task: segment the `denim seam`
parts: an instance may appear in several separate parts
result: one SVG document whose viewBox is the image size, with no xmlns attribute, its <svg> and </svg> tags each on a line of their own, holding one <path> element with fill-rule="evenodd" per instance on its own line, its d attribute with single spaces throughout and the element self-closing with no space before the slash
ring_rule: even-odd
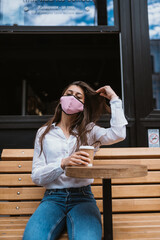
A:
<svg viewBox="0 0 160 240">
<path fill-rule="evenodd" d="M 88 197 L 91 198 L 92 198 L 92 193 L 90 194 L 86 193 L 83 189 L 82 191 L 83 195 Z"/>
<path fill-rule="evenodd" d="M 84 189 L 82 189 L 82 192 L 84 196 L 86 196 L 86 192 L 85 194 Z"/>
<path fill-rule="evenodd" d="M 64 216 L 60 218 L 57 222 L 52 228 L 48 235 L 48 236 L 47 240 L 50 240 L 53 232 L 61 221 L 66 217 Z"/>
<path fill-rule="evenodd" d="M 66 194 L 65 201 L 67 202 L 69 194 L 68 190 L 66 190 L 67 196 Z"/>
<path fill-rule="evenodd" d="M 72 227 L 72 240 L 74 240 L 74 223 L 70 214 L 69 212 L 68 215 L 68 216 L 70 220 Z"/>
</svg>

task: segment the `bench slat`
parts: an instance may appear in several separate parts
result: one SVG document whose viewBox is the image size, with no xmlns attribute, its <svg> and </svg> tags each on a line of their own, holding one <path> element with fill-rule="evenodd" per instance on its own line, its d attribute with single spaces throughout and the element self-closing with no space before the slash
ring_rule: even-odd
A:
<svg viewBox="0 0 160 240">
<path fill-rule="evenodd" d="M 100 150 L 96 153 L 95 158 L 99 158 L 99 155 L 102 158 L 112 158 L 114 159 L 119 158 L 117 159 L 124 158 L 159 158 L 160 156 L 160 148 L 152 148 L 138 147 L 134 148 L 130 147 L 128 148 L 100 148 Z"/>
<path fill-rule="evenodd" d="M 113 223 L 113 227 L 119 232 L 124 232 L 124 230 L 127 231 L 132 231 L 133 233 L 133 230 L 137 232 L 141 232 L 146 231 L 146 229 L 149 231 L 155 231 L 160 232 L 160 224 L 155 223 L 157 224 L 156 225 L 152 222 L 153 223 L 148 223 L 145 225 L 142 223 L 138 225 L 136 224 L 138 223 L 134 223 L 130 222 L 132 223 L 124 223 L 127 225 L 122 225 L 121 223 L 121 226 L 118 222 L 118 224 Z M 15 225 L 6 226 L 8 225 L 1 227 L 0 228 L 0 235 L 1 235 L 3 231 L 10 232 L 10 233 L 16 230 L 21 231 L 21 230 L 24 231 L 26 224 L 21 225 L 13 224 Z"/>
<path fill-rule="evenodd" d="M 7 231 L 7 235 L 10 236 L 15 235 L 19 235 L 19 236 L 23 235 L 24 229 L 14 229 L 16 230 L 11 230 Z M 4 231 L 3 230 L 1 231 L 0 229 L 0 240 L 2 236 L 3 238 L 4 234 Z"/>
<path fill-rule="evenodd" d="M 121 221 L 119 222 L 124 221 L 146 221 L 150 220 L 150 219 L 154 221 L 158 220 L 159 222 L 160 218 L 160 213 L 156 213 L 152 212 L 153 213 L 128 213 L 122 214 L 124 213 L 120 214 L 113 214 L 113 217 L 114 221 Z"/>
<path fill-rule="evenodd" d="M 116 179 L 112 179 L 112 184 L 124 184 L 131 183 L 129 184 L 134 183 L 132 184 L 137 183 L 152 183 L 150 184 L 156 183 L 160 183 L 160 172 L 158 171 L 148 171 L 148 175 L 143 177 L 136 178 Z"/>
<path fill-rule="evenodd" d="M 22 237 L 20 238 L 22 238 L 24 230 L 24 228 L 22 229 L 18 229 L 12 230 L 12 229 L 8 231 L 7 232 L 7 236 L 17 236 L 15 235 L 20 236 Z M 6 232 L 2 230 L 2 232 L 0 229 L 0 238 L 1 240 L 3 236 L 4 238 L 4 232 Z M 69 239 L 65 237 L 67 237 L 67 235 L 65 232 L 63 235 L 62 233 L 61 239 L 66 238 L 64 239 Z"/>
<path fill-rule="evenodd" d="M 25 188 L 0 188 L 0 200 L 41 200 L 43 197 L 45 190 L 43 187 L 33 187 L 27 188 L 27 187 Z"/>
<path fill-rule="evenodd" d="M 33 184 L 31 177 L 31 174 L 25 174 L 21 173 L 19 174 L 0 174 L 0 186 L 36 186 L 34 182 Z"/>
<path fill-rule="evenodd" d="M 113 206 L 113 212 L 135 212 L 156 211 L 160 211 L 160 198 L 142 198 L 140 199 L 114 199 L 112 200 Z M 16 215 L 31 214 L 35 211 L 38 206 L 40 202 L 39 201 L 35 202 L 29 201 L 31 202 L 0 202 L 0 214 L 3 215 L 9 214 L 10 215 Z M 96 200 L 98 206 L 100 210 L 100 212 L 103 212 L 102 201 L 103 200 Z M 19 209 L 16 209 L 16 207 L 19 207 Z"/>
<path fill-rule="evenodd" d="M 99 148 L 101 149 L 97 152 L 95 157 L 99 157 L 100 156 L 103 158 L 145 158 L 159 158 L 160 153 L 158 148 L 149 148 L 139 147 L 133 148 L 129 147 L 131 148 Z M 21 158 L 26 159 L 32 159 L 34 150 L 32 149 L 3 149 L 1 158 L 4 160 L 9 159 L 17 159 Z"/>
<path fill-rule="evenodd" d="M 29 174 L 24 173 L 12 174 L 6 174 L 2 173 L 4 174 L 0 174 L 0 186 L 9 186 L 7 187 L 14 186 L 36 186 L 36 184 L 32 182 L 31 176 L 30 172 Z M 102 184 L 102 180 L 100 178 L 98 182 L 98 179 L 95 179 L 95 181 L 92 185 L 98 184 Z M 157 181 L 158 183 L 158 178 Z M 158 175 L 159 177 L 159 174 Z M 155 178 L 156 180 L 156 177 Z"/>
<path fill-rule="evenodd" d="M 123 239 L 128 240 L 159 240 L 160 232 L 160 231 L 158 232 L 150 231 L 146 229 L 146 231 L 141 232 L 137 233 L 139 232 L 125 232 L 121 233 L 117 231 L 113 232 L 113 239 L 116 240 L 125 240 Z"/>
<path fill-rule="evenodd" d="M 114 219 L 114 214 L 113 217 L 113 223 L 114 227 L 123 227 L 121 228 L 127 227 L 125 228 L 129 227 L 131 228 L 137 226 L 137 227 L 144 226 L 151 226 L 151 225 L 155 226 L 159 226 L 160 229 L 160 215 L 158 219 L 156 219 L 151 215 L 149 220 L 147 216 L 147 219 L 141 219 L 141 216 L 137 216 L 137 218 L 132 220 L 131 215 L 129 219 L 124 220 L 123 215 L 121 218 L 121 222 L 120 220 L 118 221 L 115 217 Z M 17 228 L 21 229 L 25 227 L 29 219 L 29 217 L 26 219 L 25 220 L 20 218 L 19 216 L 19 220 L 16 219 L 11 221 L 12 220 L 9 220 L 3 221 L 3 218 L 0 224 L 0 230 L 15 229 L 13 228 L 19 229 Z M 102 223 L 103 225 L 103 214 L 101 217 Z M 141 215 L 140 213 L 139 215 Z"/>
<path fill-rule="evenodd" d="M 9 173 L 24 172 L 31 172 L 32 166 L 32 161 L 20 161 L 22 162 L 18 161 L 0 161 L 0 173 Z"/>
<path fill-rule="evenodd" d="M 131 148 L 100 148 L 100 149 L 96 154 L 95 156 L 96 158 L 100 156 L 103 158 L 145 158 L 159 158 L 160 152 L 159 148 L 149 148 L 139 147 L 133 148 L 129 147 Z M 20 159 L 18 158 L 28 159 L 28 160 L 33 158 L 33 154 L 34 150 L 32 149 L 3 149 L 1 157 L 4 160 L 12 159 L 13 160 Z"/>
<path fill-rule="evenodd" d="M 123 160 L 123 159 L 121 160 L 113 160 L 115 161 L 109 160 L 95 160 L 94 162 L 95 166 L 97 164 L 124 164 L 147 165 L 148 169 L 151 170 L 160 170 L 160 159 L 139 159 L 141 160 L 136 159 L 132 159 L 132 160 L 127 159 Z M 31 172 L 32 168 L 32 161 L 0 161 L 0 173 L 7 173 L 14 172 L 12 173 L 24 172 L 28 173 Z M 21 165 L 21 167 L 18 166 Z"/>
<path fill-rule="evenodd" d="M 123 185 L 119 186 L 112 186 L 112 197 L 115 198 L 126 198 L 130 197 L 134 198 L 141 197 L 160 197 L 160 185 L 126 185 L 122 186 Z"/>
<path fill-rule="evenodd" d="M 158 231 L 160 231 L 160 222 L 159 220 L 155 222 L 156 221 L 150 220 L 148 221 L 143 221 L 135 222 L 137 221 L 133 222 L 126 221 L 118 222 L 114 223 L 114 226 L 118 228 L 118 227 L 123 229 L 124 228 L 128 228 L 128 227 L 132 229 L 133 228 L 135 227 L 143 229 L 142 228 L 142 227 L 146 227 L 144 228 L 149 227 L 147 228 L 152 227 L 159 228 Z"/>
<path fill-rule="evenodd" d="M 0 215 L 19 215 L 30 214 L 34 214 L 32 213 L 36 210 L 40 203 L 40 201 L 32 201 L 28 202 L 0 202 Z"/>
<path fill-rule="evenodd" d="M 148 171 L 148 175 L 143 177 L 131 178 L 117 179 L 113 179 L 111 180 L 112 184 L 132 184 L 137 183 L 135 184 L 140 183 L 152 183 L 150 184 L 156 183 L 160 183 L 160 172 L 158 171 Z M 102 179 L 95 179 L 94 182 L 94 184 L 102 184 Z"/>
<path fill-rule="evenodd" d="M 17 174 L 0 174 L 0 186 L 37 186 L 32 182 L 31 175 L 32 174 L 26 174 L 21 173 Z M 160 183 L 160 172 L 158 171 L 148 171 L 148 175 L 144 177 L 134 178 L 116 179 L 112 179 L 112 184 L 122 184 L 141 183 Z M 91 185 L 95 185 L 97 184 L 102 185 L 102 179 L 95 179 L 93 184 Z M 20 177 L 20 181 L 19 179 Z"/>
<path fill-rule="evenodd" d="M 7 231 L 19 229 L 19 230 L 23 229 L 23 231 L 26 225 L 26 222 L 25 222 L 21 224 L 12 224 L 10 225 L 6 224 L 2 226 L 0 224 L 0 232 L 5 231 Z"/>
<path fill-rule="evenodd" d="M 136 223 L 143 221 L 141 222 L 148 221 L 156 221 L 160 222 L 160 213 L 156 213 L 152 212 L 150 213 L 118 213 L 113 213 L 113 219 L 116 224 L 116 222 L 120 222 L 120 223 L 124 221 L 127 222 L 125 221 L 134 222 L 138 222 Z M 11 216 L 9 217 L 5 217 L 1 218 L 0 224 L 7 223 L 13 224 L 14 223 L 20 222 L 20 223 L 24 221 L 24 222 L 28 222 L 30 216 Z M 103 214 L 101 214 L 102 222 L 103 220 Z"/>
<path fill-rule="evenodd" d="M 160 159 L 139 159 L 141 160 L 135 159 L 131 160 L 127 159 L 123 160 L 113 160 L 115 161 L 109 160 L 95 160 L 94 164 L 96 165 L 97 164 L 124 164 L 147 165 L 148 169 L 151 170 L 160 170 Z M 12 172 L 14 173 L 19 172 L 24 172 L 28 173 L 31 172 L 32 168 L 32 161 L 0 161 L 0 173 L 7 173 Z M 21 167 L 18 166 L 20 165 Z"/>
<path fill-rule="evenodd" d="M 114 159 L 114 161 L 110 159 L 106 160 L 100 159 L 94 160 L 94 164 L 96 165 L 96 164 L 100 165 L 99 164 L 127 164 L 144 165 L 147 165 L 148 170 L 160 170 L 160 157 L 158 160 L 158 158 L 156 159 L 118 159 L 120 160 Z"/>
<path fill-rule="evenodd" d="M 150 197 L 160 197 L 160 185 L 125 185 L 123 186 L 112 186 L 112 198 L 131 198 Z M 22 187 L 24 188 L 0 188 L 0 200 L 38 200 L 43 198 L 45 190 L 45 188 L 41 187 L 33 187 L 27 188 Z M 102 198 L 102 186 L 92 186 L 92 191 L 94 195 L 95 198 Z"/>
<path fill-rule="evenodd" d="M 4 160 L 18 160 L 22 158 L 24 160 L 32 160 L 34 151 L 34 149 L 3 149 L 1 156 L 1 159 Z"/>
<path fill-rule="evenodd" d="M 138 199 L 134 198 L 136 199 L 114 199 L 112 200 L 113 206 L 113 212 L 137 212 L 154 211 L 160 211 L 160 198 L 144 198 Z"/>
</svg>

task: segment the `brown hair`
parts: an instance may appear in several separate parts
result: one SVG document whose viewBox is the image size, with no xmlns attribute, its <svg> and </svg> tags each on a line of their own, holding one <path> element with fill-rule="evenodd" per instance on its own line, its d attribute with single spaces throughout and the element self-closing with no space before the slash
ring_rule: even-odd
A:
<svg viewBox="0 0 160 240">
<path fill-rule="evenodd" d="M 62 95 L 63 96 L 65 92 L 71 85 L 75 85 L 80 87 L 83 91 L 85 96 L 84 111 L 76 114 L 76 116 L 71 123 L 69 130 L 69 133 L 77 137 L 77 143 L 76 150 L 78 150 L 80 145 L 88 145 L 87 140 L 87 132 L 91 131 L 94 125 L 93 123 L 90 129 L 86 128 L 87 124 L 92 123 L 90 122 L 96 123 L 96 122 L 100 117 L 103 113 L 108 112 L 110 113 L 110 109 L 108 105 L 106 103 L 105 98 L 101 96 L 92 88 L 86 83 L 82 81 L 76 81 L 70 84 L 63 90 Z M 39 140 L 40 142 L 41 149 L 40 154 L 42 153 L 43 147 L 43 140 L 46 134 L 50 131 L 53 122 L 59 123 L 61 119 L 61 114 L 62 110 L 61 108 L 60 101 L 59 99 L 56 109 L 55 107 L 55 112 L 53 117 L 45 124 L 42 126 L 46 126 L 46 128 L 42 135 L 41 135 Z M 77 131 L 77 133 L 76 134 L 73 130 L 75 127 Z"/>
</svg>

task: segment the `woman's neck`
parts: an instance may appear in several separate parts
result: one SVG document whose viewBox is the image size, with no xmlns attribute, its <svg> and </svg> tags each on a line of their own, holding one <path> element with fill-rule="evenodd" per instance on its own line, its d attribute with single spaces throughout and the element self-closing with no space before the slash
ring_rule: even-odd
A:
<svg viewBox="0 0 160 240">
<path fill-rule="evenodd" d="M 61 119 L 60 122 L 56 125 L 59 126 L 62 128 L 64 128 L 62 129 L 68 132 L 69 132 L 70 125 L 71 119 L 73 116 L 67 115 L 66 115 L 63 111 L 61 115 Z"/>
</svg>

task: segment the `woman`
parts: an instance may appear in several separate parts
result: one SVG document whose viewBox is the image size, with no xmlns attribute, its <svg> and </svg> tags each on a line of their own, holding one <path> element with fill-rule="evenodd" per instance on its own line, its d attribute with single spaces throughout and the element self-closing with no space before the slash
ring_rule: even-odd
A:
<svg viewBox="0 0 160 240">
<path fill-rule="evenodd" d="M 46 187 L 46 191 L 41 203 L 35 212 L 31 217 L 27 225 L 24 233 L 23 240 L 53 240 L 58 238 L 66 225 L 68 234 L 70 240 L 100 240 L 102 236 L 101 216 L 95 200 L 91 190 L 90 184 L 93 183 L 93 179 L 86 179 L 70 178 L 65 175 L 65 167 L 69 165 L 82 165 L 86 166 L 90 163 L 89 154 L 79 150 L 79 145 L 93 145 L 96 153 L 100 145 L 109 145 L 121 141 L 125 139 L 127 122 L 122 109 L 122 102 L 110 86 L 105 86 L 95 91 L 87 84 L 78 80 L 65 88 L 56 109 L 53 117 L 49 122 L 39 129 L 36 136 L 35 143 L 32 172 L 32 180 L 38 185 Z M 108 108 L 106 104 L 105 98 L 110 99 L 111 109 L 111 127 L 106 129 L 98 126 L 95 123 L 102 113 Z"/>
</svg>

